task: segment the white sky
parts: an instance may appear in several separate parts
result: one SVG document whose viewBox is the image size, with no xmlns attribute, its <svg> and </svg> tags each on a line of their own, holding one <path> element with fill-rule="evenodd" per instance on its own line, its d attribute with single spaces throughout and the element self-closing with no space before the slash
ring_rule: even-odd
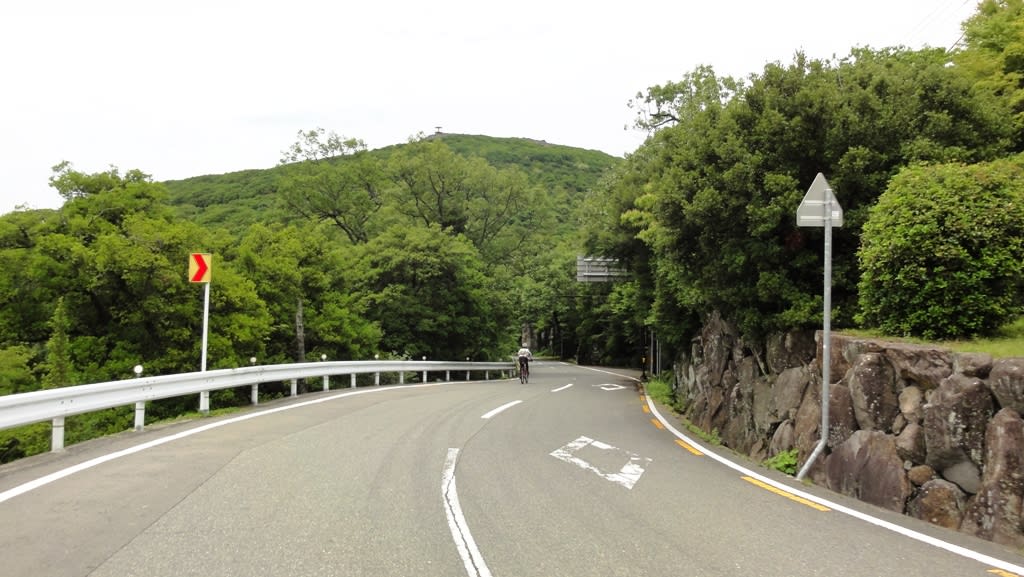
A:
<svg viewBox="0 0 1024 577">
<path fill-rule="evenodd" d="M 532 138 L 620 155 L 637 149 L 644 136 L 630 128 L 633 116 L 626 103 L 646 87 L 680 79 L 699 64 L 710 64 L 719 74 L 741 77 L 760 72 L 767 61 L 790 62 L 797 49 L 819 58 L 846 55 L 853 46 L 951 47 L 960 37 L 960 23 L 973 13 L 977 0 L 520 0 L 500 3 L 484 0 L 281 0 L 26 0 L 0 3 L 0 214 L 23 204 L 33 208 L 58 208 L 62 199 L 47 185 L 52 166 L 66 159 L 83 172 L 138 169 L 164 180 L 274 166 L 300 130 L 320 127 L 366 141 L 371 149 L 403 142 L 418 132 L 443 132 Z"/>
</svg>

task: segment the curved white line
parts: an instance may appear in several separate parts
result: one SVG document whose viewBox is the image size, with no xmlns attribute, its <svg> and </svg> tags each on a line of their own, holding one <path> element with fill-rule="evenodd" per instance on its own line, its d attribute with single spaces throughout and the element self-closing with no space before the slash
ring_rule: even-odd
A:
<svg viewBox="0 0 1024 577">
<path fill-rule="evenodd" d="M 457 461 L 459 449 L 449 447 L 442 477 L 442 496 L 444 501 L 446 516 L 452 537 L 469 577 L 493 577 L 490 572 L 469 530 L 458 499 L 455 478 L 455 468 Z"/>
<path fill-rule="evenodd" d="M 573 386 L 573 384 L 571 383 L 555 389 L 553 389 L 549 392 L 555 393 L 569 388 Z"/>
<path fill-rule="evenodd" d="M 523 402 L 522 400 L 517 400 L 505 404 L 490 411 L 481 416 L 482 419 L 488 419 L 511 407 Z"/>
<path fill-rule="evenodd" d="M 1024 575 L 1024 566 L 1017 565 L 938 539 L 844 506 L 781 483 L 750 470 L 717 454 L 680 432 L 661 416 L 649 394 L 645 401 L 658 420 L 677 437 L 695 447 L 699 447 L 705 455 L 728 467 L 778 489 L 798 496 L 836 511 L 880 527 L 972 560 L 1020 575 Z"/>
<path fill-rule="evenodd" d="M 408 388 L 414 388 L 440 386 L 447 383 L 428 383 L 422 384 L 367 388 L 363 390 L 352 391 L 247 414 L 211 423 L 147 442 L 119 451 L 101 456 L 52 473 L 7 490 L 0 493 L 0 503 L 74 474 L 110 461 L 213 429 L 255 418 L 356 395 Z"/>
</svg>

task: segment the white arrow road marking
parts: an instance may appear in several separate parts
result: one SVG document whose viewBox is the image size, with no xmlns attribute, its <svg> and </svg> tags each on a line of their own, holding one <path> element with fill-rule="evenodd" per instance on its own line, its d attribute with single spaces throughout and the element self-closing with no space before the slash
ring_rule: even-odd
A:
<svg viewBox="0 0 1024 577">
<path fill-rule="evenodd" d="M 632 489 L 644 472 L 645 466 L 651 463 L 653 459 L 642 457 L 638 455 L 586 437 L 582 436 L 549 454 L 556 458 L 575 465 L 592 472 L 607 480 L 618 484 L 628 489 Z M 622 453 L 628 459 L 626 463 L 619 471 L 612 473 L 603 471 L 573 454 L 587 446 L 599 449 Z"/>
<path fill-rule="evenodd" d="M 493 577 L 490 572 L 470 532 L 459 503 L 456 487 L 455 476 L 455 470 L 459 449 L 449 447 L 446 459 L 442 479 L 442 496 L 444 501 L 445 511 L 451 534 L 469 577 Z"/>
</svg>

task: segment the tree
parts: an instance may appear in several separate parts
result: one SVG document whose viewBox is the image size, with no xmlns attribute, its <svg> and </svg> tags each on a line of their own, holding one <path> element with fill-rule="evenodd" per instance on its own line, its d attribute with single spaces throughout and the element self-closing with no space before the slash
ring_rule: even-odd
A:
<svg viewBox="0 0 1024 577">
<path fill-rule="evenodd" d="M 365 143 L 357 139 L 349 139 L 320 128 L 298 133 L 299 139 L 284 154 L 281 162 L 283 174 L 278 183 L 278 191 L 287 206 L 296 213 L 310 220 L 331 222 L 344 232 L 353 244 L 366 243 L 370 235 L 370 220 L 383 204 L 380 189 L 384 182 L 382 169 L 377 158 L 367 153 Z"/>
<path fill-rule="evenodd" d="M 0 348 L 0 395 L 6 395 L 32 391 L 38 387 L 29 365 L 32 355 L 31 349 L 23 345 Z"/>
<path fill-rule="evenodd" d="M 250 228 L 238 244 L 235 261 L 267 306 L 271 321 L 271 330 L 266 339 L 265 350 L 256 354 L 267 362 L 293 362 L 299 360 L 298 339 L 295 322 L 300 302 L 302 307 L 304 349 L 327 354 L 334 359 L 349 359 L 362 358 L 375 350 L 380 336 L 376 327 L 365 318 L 363 309 L 353 295 L 346 276 L 351 273 L 351 247 L 335 247 L 322 226 L 276 226 L 256 225 Z"/>
<path fill-rule="evenodd" d="M 440 140 L 423 139 L 411 143 L 394 153 L 389 162 L 390 172 L 396 184 L 392 191 L 392 208 L 413 221 L 428 227 L 435 226 L 454 235 L 463 235 L 474 244 L 489 263 L 503 261 L 520 249 L 546 214 L 547 204 L 538 189 L 530 185 L 527 176 L 518 168 L 495 169 L 484 158 L 459 156 Z"/>
<path fill-rule="evenodd" d="M 985 0 L 979 3 L 976 13 L 963 24 L 966 47 L 954 54 L 953 59 L 957 66 L 973 79 L 979 92 L 993 95 L 1010 115 L 1015 141 L 1014 150 L 1024 150 L 1024 58 L 1024 0 Z"/>
<path fill-rule="evenodd" d="M 64 298 L 60 297 L 57 302 L 50 324 L 52 332 L 46 348 L 46 372 L 43 378 L 43 388 L 56 388 L 75 384 L 73 377 L 73 368 L 70 357 L 69 342 L 70 321 Z"/>
<path fill-rule="evenodd" d="M 989 334 L 1024 312 L 1024 164 L 1024 157 L 970 166 L 955 164 L 910 167 L 900 171 L 871 210 L 858 255 L 861 270 L 860 291 L 861 320 L 890 334 L 938 338 L 958 338 Z"/>
<path fill-rule="evenodd" d="M 793 213 L 817 171 L 826 174 L 844 208 L 846 225 L 834 239 L 833 312 L 836 325 L 851 325 L 856 307 L 857 270 L 855 257 L 860 227 L 890 177 L 904 164 L 917 161 L 984 160 L 1005 153 L 1009 142 L 1006 128 L 984 98 L 974 95 L 970 81 L 947 63 L 947 56 L 940 50 L 857 49 L 837 63 L 807 59 L 799 53 L 791 65 L 771 64 L 723 103 L 721 86 L 736 86 L 701 70 L 670 90 L 652 89 L 651 102 L 672 103 L 675 124 L 658 129 L 636 155 L 629 170 L 636 172 L 634 190 L 612 199 L 628 227 L 651 248 L 650 262 L 632 246 L 627 234 L 618 238 L 623 253 L 636 256 L 636 273 L 653 275 L 656 309 L 704 314 L 717 310 L 752 337 L 776 330 L 816 326 L 820 321 L 821 231 L 797 228 Z M 633 207 L 620 206 L 632 193 Z M 661 93 L 684 95 L 674 100 Z"/>
<path fill-rule="evenodd" d="M 184 274 L 188 254 L 215 242 L 204 230 L 177 219 L 163 201 L 165 190 L 139 171 L 128 171 L 124 176 L 115 168 L 97 174 L 82 174 L 67 163 L 60 165 L 51 181 L 68 199 L 43 233 L 16 241 L 24 246 L 0 249 L 0 260 L 22 263 L 10 272 L 25 268 L 17 275 L 0 275 L 0 297 L 4 305 L 0 325 L 5 342 L 25 342 L 41 349 L 50 338 L 43 370 L 50 371 L 50 385 L 66 385 L 64 365 L 68 365 L 73 381 L 98 382 L 130 375 L 132 365 L 144 363 L 148 374 L 196 370 L 198 366 L 202 307 Z M 219 263 L 218 290 L 213 292 L 215 304 L 220 293 L 240 293 L 234 299 L 249 316 L 233 319 L 237 325 L 246 324 L 248 332 L 222 324 L 223 331 L 235 333 L 226 348 L 211 356 L 213 366 L 231 366 L 239 358 L 248 358 L 252 346 L 249 337 L 260 343 L 265 336 L 263 306 L 252 291 L 244 295 L 244 287 L 234 287 L 227 262 Z M 62 297 L 66 320 L 54 306 Z M 61 353 L 62 329 L 67 339 L 67 353 Z M 217 315 L 216 303 L 210 315 Z"/>
<path fill-rule="evenodd" d="M 424 228 L 394 227 L 360 248 L 358 259 L 354 265 L 354 287 L 364 303 L 367 316 L 379 325 L 383 335 L 381 342 L 382 352 L 407 353 L 417 358 L 422 355 L 432 359 L 492 358 L 511 347 L 514 335 L 509 332 L 509 314 L 500 305 L 503 299 L 494 291 L 484 272 L 479 253 L 465 237 L 451 235 L 436 225 Z"/>
</svg>

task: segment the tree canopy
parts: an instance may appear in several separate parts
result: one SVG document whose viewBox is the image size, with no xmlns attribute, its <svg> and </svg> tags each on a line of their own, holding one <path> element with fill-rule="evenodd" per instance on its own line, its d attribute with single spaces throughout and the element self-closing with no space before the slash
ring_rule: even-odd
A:
<svg viewBox="0 0 1024 577">
<path fill-rule="evenodd" d="M 814 328 L 821 323 L 822 230 L 797 227 L 795 210 L 818 171 L 826 175 L 846 216 L 833 238 L 833 321 L 839 328 L 871 323 L 893 332 L 949 336 L 978 333 L 1024 314 L 1017 154 L 1024 150 L 1024 0 L 985 0 L 965 26 L 965 45 L 955 50 L 857 47 L 844 57 L 818 61 L 799 53 L 788 63 L 775 62 L 744 79 L 724 78 L 707 65 L 640 93 L 629 104 L 648 140 L 624 159 L 534 140 L 446 134 L 418 135 L 405 144 L 369 151 L 362 141 L 320 128 L 300 131 L 273 168 L 159 183 L 138 169 L 82 173 L 69 163 L 57 164 L 50 182 L 66 201 L 59 211 L 19 211 L 0 217 L 0 394 L 120 378 L 141 362 L 152 375 L 197 369 L 202 298 L 183 273 L 189 252 L 214 252 L 210 337 L 210 367 L 298 361 L 311 354 L 346 360 L 381 355 L 441 358 L 500 358 L 514 350 L 521 334 L 531 335 L 536 348 L 587 363 L 638 364 L 652 330 L 671 351 L 687 351 L 702 320 L 717 313 L 737 324 L 751 343 L 774 331 Z M 627 280 L 608 284 L 580 284 L 573 278 L 576 255 L 615 257 L 630 272 Z M 96 427 L 115 426 L 130 416 L 116 412 Z"/>
</svg>

